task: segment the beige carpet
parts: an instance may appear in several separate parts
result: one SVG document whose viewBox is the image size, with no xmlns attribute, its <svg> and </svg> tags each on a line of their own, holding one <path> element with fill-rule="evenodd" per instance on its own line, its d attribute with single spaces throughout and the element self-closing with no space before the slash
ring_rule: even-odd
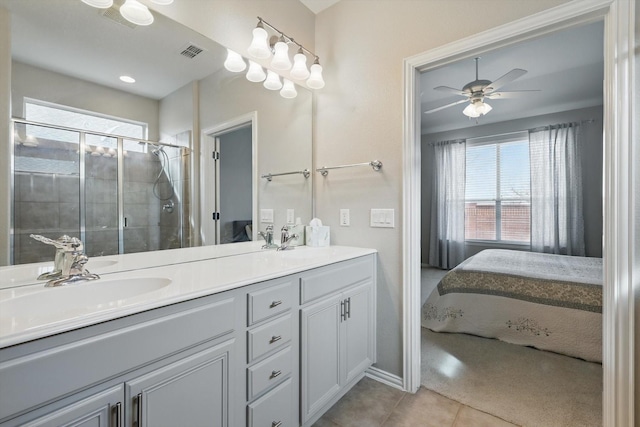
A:
<svg viewBox="0 0 640 427">
<path fill-rule="evenodd" d="M 460 334 L 435 333 L 422 327 L 422 385 L 445 396 L 518 425 L 529 427 L 581 427 L 602 426 L 602 365 L 495 340 Z"/>
</svg>

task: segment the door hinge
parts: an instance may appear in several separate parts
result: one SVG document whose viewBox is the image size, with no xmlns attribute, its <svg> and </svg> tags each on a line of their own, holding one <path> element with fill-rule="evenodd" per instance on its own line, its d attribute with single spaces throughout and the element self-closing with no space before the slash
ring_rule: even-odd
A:
<svg viewBox="0 0 640 427">
<path fill-rule="evenodd" d="M 216 151 L 213 151 L 212 153 L 212 157 L 214 161 L 216 161 L 220 159 L 220 153 Z"/>
<path fill-rule="evenodd" d="M 213 212 L 212 215 L 212 220 L 219 220 L 220 218 L 220 213 L 218 212 Z"/>
</svg>

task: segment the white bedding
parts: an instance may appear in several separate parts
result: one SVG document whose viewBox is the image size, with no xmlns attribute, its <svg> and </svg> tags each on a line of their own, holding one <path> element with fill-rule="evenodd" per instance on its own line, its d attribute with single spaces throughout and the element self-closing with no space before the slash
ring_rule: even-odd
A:
<svg viewBox="0 0 640 427">
<path fill-rule="evenodd" d="M 485 250 L 461 263 L 445 276 L 423 305 L 422 312 L 422 326 L 437 332 L 452 332 L 467 333 L 560 353 L 590 361 L 602 362 L 602 260 L 598 258 L 577 257 L 505 250 Z"/>
</svg>

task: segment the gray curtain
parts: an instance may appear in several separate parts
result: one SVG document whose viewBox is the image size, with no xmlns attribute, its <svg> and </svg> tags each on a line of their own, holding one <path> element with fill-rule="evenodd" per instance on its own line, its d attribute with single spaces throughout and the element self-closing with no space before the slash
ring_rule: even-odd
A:
<svg viewBox="0 0 640 427">
<path fill-rule="evenodd" d="M 585 256 L 583 208 L 582 197 L 582 177 L 579 140 L 579 126 L 575 123 L 548 126 L 544 129 L 530 131 L 531 209 L 531 251 L 580 256 Z"/>
<path fill-rule="evenodd" d="M 464 233 L 465 219 L 465 159 L 466 143 L 457 141 L 447 141 L 434 144 L 434 153 L 433 188 L 432 192 L 430 236 L 429 264 L 444 269 L 451 269 L 464 260 L 464 245 L 465 237 Z"/>
</svg>

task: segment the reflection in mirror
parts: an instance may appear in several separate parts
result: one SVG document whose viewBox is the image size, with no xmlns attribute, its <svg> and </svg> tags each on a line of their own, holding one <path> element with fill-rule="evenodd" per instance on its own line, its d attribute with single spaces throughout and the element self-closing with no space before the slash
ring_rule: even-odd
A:
<svg viewBox="0 0 640 427">
<path fill-rule="evenodd" d="M 222 68 L 227 50 L 211 40 L 161 15 L 153 10 L 155 21 L 151 26 L 138 27 L 119 18 L 117 0 L 112 11 L 93 8 L 78 0 L 0 0 L 0 6 L 11 13 L 12 114 L 14 119 L 13 211 L 12 264 L 53 260 L 53 252 L 27 237 L 33 233 L 55 238 L 65 233 L 84 239 L 89 257 L 255 239 L 258 231 L 268 224 L 257 222 L 260 210 L 273 210 L 276 229 L 286 224 L 288 210 L 307 223 L 311 216 L 311 179 L 293 175 L 269 182 L 259 175 L 311 168 L 311 92 L 299 87 L 296 99 L 287 99 Z M 216 173 L 209 142 L 217 140 L 225 126 L 250 116 L 250 157 L 245 157 L 242 176 L 227 177 L 223 169 L 241 170 L 222 156 Z M 220 231 L 214 240 L 206 234 L 212 223 Z M 224 223 L 214 221 L 216 211 L 228 217 Z M 125 83 L 118 78 L 124 75 L 133 77 L 136 83 Z M 211 211 L 211 199 L 219 204 Z"/>
</svg>

